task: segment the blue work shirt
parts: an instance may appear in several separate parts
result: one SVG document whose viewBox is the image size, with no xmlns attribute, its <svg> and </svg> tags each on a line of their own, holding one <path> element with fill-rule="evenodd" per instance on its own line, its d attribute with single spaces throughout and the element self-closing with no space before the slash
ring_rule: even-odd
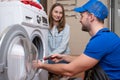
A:
<svg viewBox="0 0 120 80">
<path fill-rule="evenodd" d="M 85 48 L 84 54 L 86 54 L 86 55 L 95 59 L 99 60 L 99 64 L 102 68 L 107 74 L 109 76 L 110 80 L 120 80 L 120 39 L 115 33 L 111 32 L 110 32 L 108 28 L 104 28 L 100 30 L 99 30 L 95 36 L 94 34 L 93 38 L 92 36 L 88 44 L 87 45 L 86 50 Z"/>
<path fill-rule="evenodd" d="M 57 53 L 62 54 L 66 54 L 70 53 L 69 45 L 70 33 L 70 26 L 66 24 L 63 30 L 59 33 L 58 32 L 58 31 L 56 26 L 54 26 L 52 30 L 49 31 L 48 36 L 48 47 L 49 55 Z"/>
</svg>

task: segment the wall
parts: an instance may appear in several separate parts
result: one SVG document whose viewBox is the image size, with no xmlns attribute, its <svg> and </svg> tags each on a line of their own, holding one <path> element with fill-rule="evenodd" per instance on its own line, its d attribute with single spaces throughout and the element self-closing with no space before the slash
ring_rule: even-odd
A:
<svg viewBox="0 0 120 80">
<path fill-rule="evenodd" d="M 74 55 L 78 55 L 82 53 L 86 45 L 90 38 L 89 34 L 86 32 L 81 31 L 81 24 L 79 22 L 79 14 L 77 13 L 75 13 L 73 14 L 77 16 L 72 16 L 70 17 L 66 16 L 67 23 L 70 25 L 71 35 L 70 40 L 70 44 L 71 54 Z M 81 5 L 85 3 L 87 3 L 85 2 L 89 0 L 77 0 L 76 7 Z M 56 0 L 48 0 L 48 8 L 47 6 L 49 12 L 49 10 L 52 4 L 56 2 Z M 109 0 L 100 0 L 103 2 L 107 5 L 109 4 Z M 105 26 L 110 26 L 107 24 L 109 24 L 107 19 L 105 22 Z"/>
<path fill-rule="evenodd" d="M 40 0 L 40 2 L 44 8 L 45 12 L 47 12 L 47 0 Z"/>
</svg>

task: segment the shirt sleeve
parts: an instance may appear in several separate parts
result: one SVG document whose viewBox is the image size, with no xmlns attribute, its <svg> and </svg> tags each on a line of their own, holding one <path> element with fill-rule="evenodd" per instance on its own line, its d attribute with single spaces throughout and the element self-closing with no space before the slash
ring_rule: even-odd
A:
<svg viewBox="0 0 120 80">
<path fill-rule="evenodd" d="M 112 47 L 109 42 L 108 40 L 109 39 L 104 36 L 101 36 L 99 35 L 95 37 L 96 38 L 91 39 L 87 45 L 85 51 L 84 49 L 84 54 L 85 54 L 90 57 L 94 58 L 98 60 L 102 59 L 102 57 L 106 55 L 108 52 L 109 48 L 111 48 Z"/>
</svg>

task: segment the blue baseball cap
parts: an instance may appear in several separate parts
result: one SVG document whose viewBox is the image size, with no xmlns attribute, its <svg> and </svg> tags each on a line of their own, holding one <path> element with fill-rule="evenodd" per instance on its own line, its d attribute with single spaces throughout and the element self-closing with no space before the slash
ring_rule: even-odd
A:
<svg viewBox="0 0 120 80">
<path fill-rule="evenodd" d="M 89 0 L 87 3 L 80 7 L 74 8 L 75 13 L 76 12 L 80 12 L 81 13 L 87 11 L 93 14 L 95 14 L 93 15 L 100 19 L 103 20 L 106 18 L 107 18 L 108 14 L 108 9 L 101 1 L 95 0 Z"/>
</svg>

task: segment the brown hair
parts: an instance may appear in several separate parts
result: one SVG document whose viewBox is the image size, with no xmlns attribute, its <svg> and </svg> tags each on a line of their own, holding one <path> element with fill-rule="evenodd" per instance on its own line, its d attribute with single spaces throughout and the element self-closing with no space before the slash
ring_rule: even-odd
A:
<svg viewBox="0 0 120 80">
<path fill-rule="evenodd" d="M 58 27 L 57 25 L 58 33 L 62 31 L 64 29 L 66 21 L 65 18 L 65 13 L 63 5 L 59 3 L 55 3 L 55 5 L 54 3 L 50 10 L 49 17 L 49 22 L 50 26 L 49 24 L 50 28 L 51 29 L 52 29 L 54 25 L 53 22 L 52 13 L 53 9 L 57 6 L 60 6 L 61 7 L 63 11 L 62 12 L 63 15 L 60 21 L 59 22 Z"/>
</svg>

